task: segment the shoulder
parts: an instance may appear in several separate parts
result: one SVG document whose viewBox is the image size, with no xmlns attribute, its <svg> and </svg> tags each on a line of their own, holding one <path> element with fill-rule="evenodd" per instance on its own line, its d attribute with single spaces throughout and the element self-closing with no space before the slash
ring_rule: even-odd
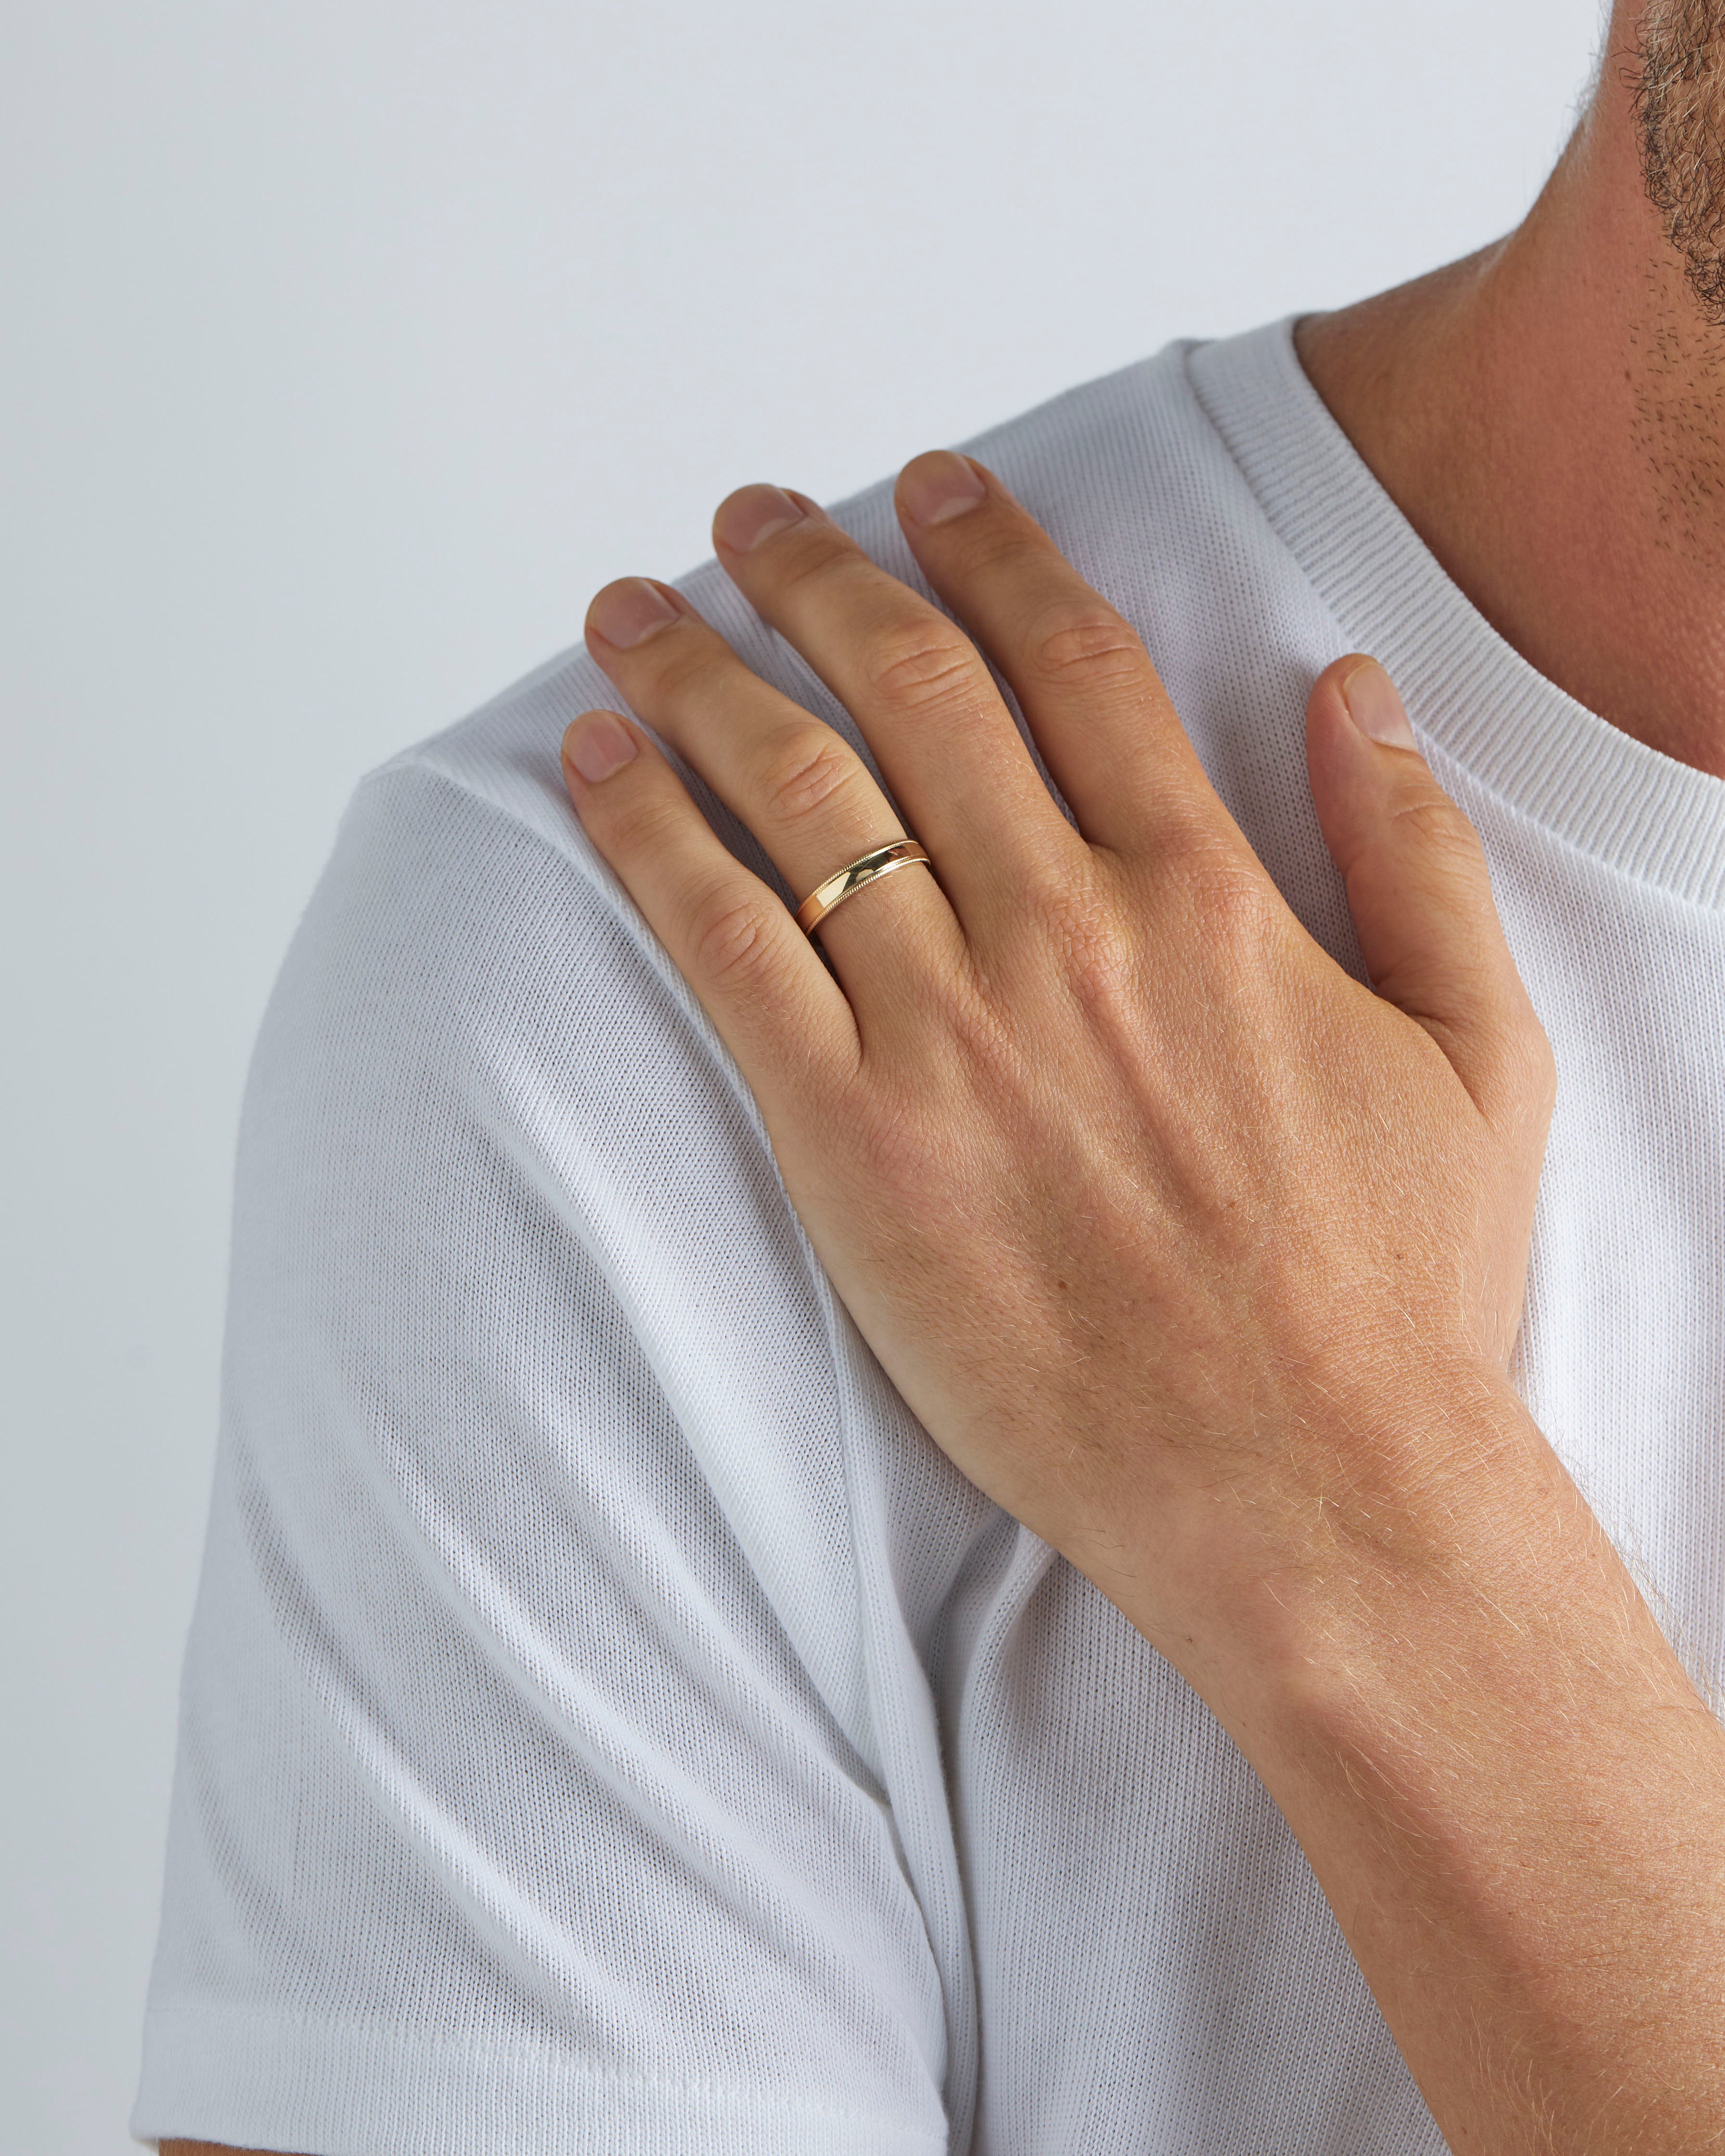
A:
<svg viewBox="0 0 1725 2156">
<path fill-rule="evenodd" d="M 557 762 L 562 730 L 581 711 L 619 701 L 611 685 L 580 646 L 556 657 L 454 726 L 408 749 L 362 783 L 277 1001 L 306 964 L 367 998 L 371 1026 L 392 1017 L 437 1035 L 445 1055 L 510 1038 L 530 1060 L 582 1025 L 603 1040 L 608 1075 L 680 1073 L 752 1128 L 757 1152 L 771 1158 L 751 1101 L 711 1026 L 569 809 Z M 1301 394 L 1286 324 L 1217 345 L 1180 343 L 978 434 L 966 445 L 1000 474 L 1085 574 L 1140 630 L 1217 788 L 1307 927 L 1345 961 L 1353 941 L 1306 791 L 1302 713 L 1312 680 L 1347 646 L 1335 620 L 1274 531 L 1210 411 L 1204 389 L 1225 368 L 1261 400 Z M 714 562 L 680 578 L 680 588 L 753 669 L 869 753 L 849 717 L 791 648 L 766 629 Z M 926 590 L 896 521 L 889 479 L 834 506 L 832 514 L 891 572 Z M 685 766 L 689 789 L 726 844 L 790 903 L 797 902 L 750 834 Z"/>
<path fill-rule="evenodd" d="M 1300 718 L 1307 685 L 1334 653 L 1335 626 L 1271 526 L 1200 391 L 1216 362 L 1255 371 L 1268 396 L 1296 378 L 1287 324 L 1274 324 L 1222 345 L 1183 341 L 977 434 L 961 445 L 996 470 L 1085 575 L 1142 632 L 1202 754 L 1208 754 L 1216 704 L 1295 696 Z M 485 807 L 561 859 L 592 908 L 633 932 L 628 903 L 582 833 L 565 800 L 557 754 L 563 726 L 583 710 L 618 701 L 615 690 L 579 646 L 552 660 L 454 726 L 418 744 L 367 781 L 367 789 L 423 790 L 437 778 L 470 798 L 470 815 L 445 820 L 446 834 L 477 833 Z M 857 742 L 852 724 L 796 654 L 765 629 L 717 566 L 710 560 L 678 580 L 679 587 L 755 670 Z M 830 507 L 829 512 L 890 572 L 927 592 L 896 520 L 890 476 Z M 726 843 L 771 882 L 774 874 L 749 834 L 686 769 L 695 797 Z"/>
</svg>

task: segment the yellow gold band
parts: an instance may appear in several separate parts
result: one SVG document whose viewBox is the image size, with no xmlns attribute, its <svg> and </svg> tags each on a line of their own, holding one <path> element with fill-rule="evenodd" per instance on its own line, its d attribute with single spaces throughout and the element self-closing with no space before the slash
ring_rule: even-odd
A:
<svg viewBox="0 0 1725 2156">
<path fill-rule="evenodd" d="M 901 867 L 921 864 L 932 867 L 927 854 L 916 840 L 904 839 L 871 850 L 821 883 L 795 910 L 796 924 L 811 937 L 823 920 L 839 904 L 868 883 Z"/>
</svg>

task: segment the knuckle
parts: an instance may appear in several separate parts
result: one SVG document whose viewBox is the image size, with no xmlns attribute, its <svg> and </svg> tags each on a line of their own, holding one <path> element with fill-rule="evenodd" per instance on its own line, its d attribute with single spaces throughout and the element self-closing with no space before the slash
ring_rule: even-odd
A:
<svg viewBox="0 0 1725 2156">
<path fill-rule="evenodd" d="M 1548 1118 L 1555 1102 L 1558 1079 L 1556 1060 L 1548 1037 L 1530 1004 L 1527 1004 L 1513 1033 L 1512 1062 L 1519 1092 L 1534 1111 Z"/>
<path fill-rule="evenodd" d="M 782 595 L 797 592 L 805 586 L 835 574 L 841 576 L 855 564 L 860 550 L 842 531 L 822 518 L 812 518 L 783 533 L 777 542 L 772 572 L 776 590 Z"/>
<path fill-rule="evenodd" d="M 1226 964 L 1246 963 L 1275 940 L 1286 917 L 1286 903 L 1256 857 L 1230 837 L 1195 822 L 1184 827 L 1172 825 L 1163 836 L 1158 855 L 1148 871 L 1154 906 L 1175 907 L 1192 922 L 1204 949 L 1219 953 Z"/>
<path fill-rule="evenodd" d="M 789 726 L 767 745 L 758 779 L 767 811 L 781 822 L 795 824 L 854 783 L 861 768 L 851 750 L 829 728 L 813 724 Z"/>
<path fill-rule="evenodd" d="M 980 665 L 973 649 L 960 633 L 935 616 L 896 623 L 881 632 L 870 644 L 864 667 L 866 687 L 879 700 L 912 710 L 949 702 L 975 690 Z"/>
<path fill-rule="evenodd" d="M 708 633 L 686 634 L 688 624 L 678 624 L 644 647 L 655 666 L 646 690 L 657 706 L 672 713 L 694 713 L 710 703 L 724 690 L 724 668 L 735 663 Z"/>
<path fill-rule="evenodd" d="M 1276 887 L 1255 863 L 1238 857 L 1230 850 L 1203 850 L 1194 848 L 1178 887 L 1177 903 L 1194 932 L 1194 948 L 1200 953 L 1204 978 L 1218 984 L 1226 983 L 1229 994 L 1251 1000 L 1271 992 L 1275 977 L 1286 962 L 1286 905 Z"/>
<path fill-rule="evenodd" d="M 711 983 L 732 983 L 754 978 L 771 963 L 775 941 L 762 901 L 751 897 L 739 900 L 732 888 L 717 887 L 698 895 L 690 906 L 689 942 L 700 976 Z"/>
<path fill-rule="evenodd" d="M 1100 1009 L 1117 1004 L 1132 992 L 1139 957 L 1132 934 L 1117 908 L 1091 878 L 1072 873 L 1069 865 L 1051 863 L 1025 873 L 1024 899 L 1037 936 L 1082 1008 Z"/>
<path fill-rule="evenodd" d="M 669 686 L 682 686 L 693 678 L 711 675 L 714 665 L 716 639 L 709 628 L 700 619 L 680 616 L 625 650 L 632 693 L 636 683 L 661 690 Z"/>
<path fill-rule="evenodd" d="M 1285 903 L 1273 886 L 1255 865 L 1230 860 L 1209 863 L 1194 879 L 1194 894 L 1201 907 L 1207 932 L 1216 945 L 1236 957 L 1260 949 L 1285 915 Z"/>
<path fill-rule="evenodd" d="M 1555 1060 L 1544 1030 L 1524 998 L 1512 994 L 1506 1000 L 1488 993 L 1487 1004 L 1476 1014 L 1471 1030 L 1481 1074 L 1489 1089 L 1488 1111 L 1520 1143 L 1542 1147 L 1555 1105 L 1558 1081 Z"/>
<path fill-rule="evenodd" d="M 1081 677 L 1085 682 L 1101 684 L 1137 678 L 1147 663 L 1142 640 L 1127 622 L 1097 597 L 1064 598 L 1045 608 L 1032 624 L 1026 637 L 1027 659 L 1040 676 L 1055 682 Z"/>
<path fill-rule="evenodd" d="M 1440 862 L 1471 871 L 1485 868 L 1483 848 L 1473 824 L 1452 799 L 1432 782 L 1424 779 L 1409 783 L 1393 795 L 1387 807 L 1386 823 L 1400 838 L 1409 838 Z"/>
<path fill-rule="evenodd" d="M 655 788 L 601 790 L 593 808 L 603 819 L 603 829 L 611 850 L 626 857 L 647 855 L 657 851 L 686 810 L 686 803 Z"/>
</svg>

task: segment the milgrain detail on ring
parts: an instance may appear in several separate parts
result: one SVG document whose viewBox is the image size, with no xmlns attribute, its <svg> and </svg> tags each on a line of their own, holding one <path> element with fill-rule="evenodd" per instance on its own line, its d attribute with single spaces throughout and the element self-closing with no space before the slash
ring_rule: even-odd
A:
<svg viewBox="0 0 1725 2156">
<path fill-rule="evenodd" d="M 824 919 L 838 906 L 866 884 L 896 870 L 920 864 L 933 868 L 928 855 L 916 840 L 906 839 L 872 850 L 822 882 L 797 907 L 794 916 L 798 925 L 811 939 Z"/>
</svg>

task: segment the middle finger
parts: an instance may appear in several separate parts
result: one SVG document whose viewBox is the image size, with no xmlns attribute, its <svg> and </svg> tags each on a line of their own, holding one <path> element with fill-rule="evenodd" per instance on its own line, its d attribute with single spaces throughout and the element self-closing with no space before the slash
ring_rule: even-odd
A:
<svg viewBox="0 0 1725 2156">
<path fill-rule="evenodd" d="M 879 566 L 808 498 L 758 485 L 740 490 L 719 507 L 713 530 L 721 562 L 760 615 L 799 652 L 855 720 L 912 827 L 929 850 L 968 936 L 1019 897 L 1025 885 L 1069 880 L 1081 841 L 1060 814 L 976 645 L 947 616 Z"/>
<path fill-rule="evenodd" d="M 791 887 L 793 906 L 848 863 L 906 835 L 897 813 L 854 749 L 840 735 L 755 675 L 678 592 L 642 578 L 627 578 L 607 587 L 593 598 L 586 624 L 590 650 L 636 711 L 691 765 L 756 836 Z M 832 911 L 816 932 L 859 1016 L 909 1005 L 932 975 L 950 974 L 960 963 L 963 938 L 949 903 L 927 870 L 903 869 L 881 878 Z"/>
</svg>

